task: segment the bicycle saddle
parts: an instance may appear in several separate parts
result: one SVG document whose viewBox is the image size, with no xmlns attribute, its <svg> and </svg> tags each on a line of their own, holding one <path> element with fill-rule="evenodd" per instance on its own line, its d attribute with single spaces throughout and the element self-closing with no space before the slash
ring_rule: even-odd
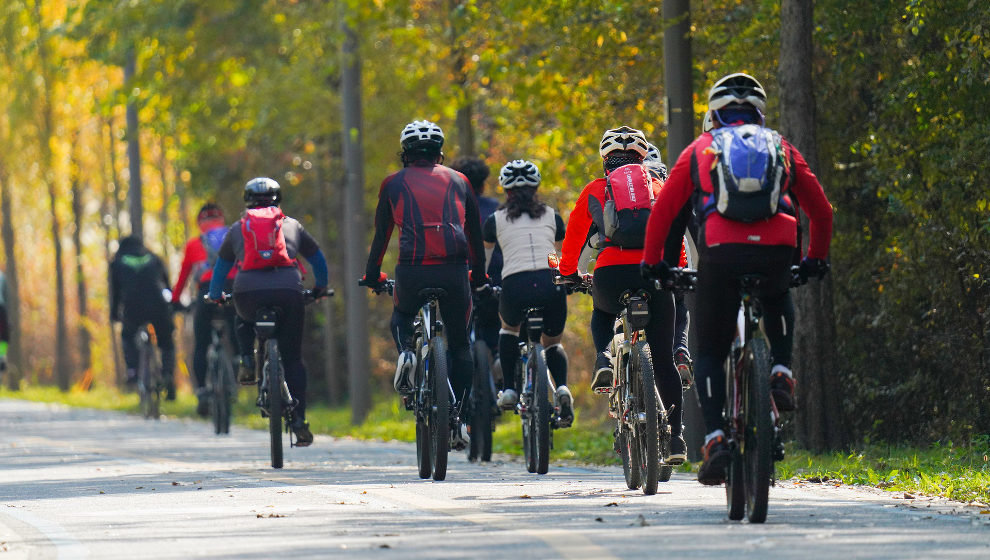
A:
<svg viewBox="0 0 990 560">
<path fill-rule="evenodd" d="M 746 274 L 739 277 L 739 285 L 742 290 L 749 293 L 759 292 L 763 285 L 767 280 L 767 276 L 760 274 Z"/>
<path fill-rule="evenodd" d="M 434 298 L 439 299 L 445 297 L 447 292 L 441 288 L 426 288 L 418 291 L 418 296 L 422 299 L 432 299 Z"/>
</svg>

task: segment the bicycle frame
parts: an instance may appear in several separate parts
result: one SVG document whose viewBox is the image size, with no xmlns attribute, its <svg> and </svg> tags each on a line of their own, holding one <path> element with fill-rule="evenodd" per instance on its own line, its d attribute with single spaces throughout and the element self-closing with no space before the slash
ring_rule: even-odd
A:
<svg viewBox="0 0 990 560">
<path fill-rule="evenodd" d="M 738 337 L 734 340 L 730 354 L 733 366 L 727 373 L 729 377 L 727 387 L 731 389 L 730 394 L 733 398 L 729 409 L 731 413 L 728 422 L 730 431 L 729 444 L 736 444 L 745 427 L 743 404 L 743 383 L 746 372 L 746 348 L 756 336 L 766 340 L 766 336 L 760 326 L 763 314 L 759 299 L 753 294 L 759 282 L 751 277 L 744 277 L 741 286 L 741 303 L 737 323 Z M 780 414 L 774 401 L 770 400 L 775 439 L 780 427 Z"/>
<path fill-rule="evenodd" d="M 426 404 L 431 396 L 431 390 L 429 382 L 429 346 L 432 339 L 437 336 L 442 336 L 444 326 L 439 311 L 438 295 L 430 295 L 426 303 L 420 308 L 414 321 L 414 338 L 419 359 L 424 365 L 423 371 L 427 373 L 426 379 L 416 380 L 415 403 L 415 412 L 418 418 L 424 418 L 428 413 Z M 453 400 L 454 393 L 448 377 L 448 387 Z"/>
</svg>

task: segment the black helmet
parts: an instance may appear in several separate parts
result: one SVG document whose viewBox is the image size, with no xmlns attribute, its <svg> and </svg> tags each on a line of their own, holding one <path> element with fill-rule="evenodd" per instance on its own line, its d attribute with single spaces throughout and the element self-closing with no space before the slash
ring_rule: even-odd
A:
<svg viewBox="0 0 990 560">
<path fill-rule="evenodd" d="M 274 206 L 279 204 L 281 200 L 281 191 L 280 186 L 275 180 L 264 177 L 259 177 L 251 180 L 246 183 L 244 189 L 244 199 L 249 207 L 257 207 Z"/>
</svg>

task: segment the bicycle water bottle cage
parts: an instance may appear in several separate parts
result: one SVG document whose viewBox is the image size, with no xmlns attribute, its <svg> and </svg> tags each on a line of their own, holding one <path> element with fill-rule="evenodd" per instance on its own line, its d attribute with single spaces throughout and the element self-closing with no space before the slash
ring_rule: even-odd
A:
<svg viewBox="0 0 990 560">
<path fill-rule="evenodd" d="M 255 331 L 258 338 L 266 339 L 274 337 L 276 332 L 276 326 L 278 318 L 278 314 L 276 310 L 268 308 L 257 311 L 255 317 Z"/>
<path fill-rule="evenodd" d="M 543 332 L 543 308 L 530 308 L 526 314 L 526 330 L 529 340 L 534 342 L 538 342 Z"/>
</svg>

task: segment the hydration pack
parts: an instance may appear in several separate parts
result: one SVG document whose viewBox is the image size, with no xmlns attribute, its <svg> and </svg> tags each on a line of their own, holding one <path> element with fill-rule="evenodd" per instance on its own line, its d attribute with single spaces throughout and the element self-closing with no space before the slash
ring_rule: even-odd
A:
<svg viewBox="0 0 990 560">
<path fill-rule="evenodd" d="M 602 223 L 598 227 L 607 239 L 606 244 L 626 248 L 643 248 L 645 239 L 646 227 L 654 200 L 652 181 L 646 167 L 640 164 L 628 164 L 615 169 L 606 176 L 606 198 L 603 210 Z"/>
<path fill-rule="evenodd" d="M 710 148 L 716 155 L 711 171 L 713 192 L 711 197 L 707 197 L 701 215 L 706 216 L 715 211 L 728 219 L 745 222 L 752 222 L 770 218 L 777 213 L 788 181 L 789 171 L 780 135 L 772 130 L 753 123 L 719 128 L 711 131 L 712 139 Z"/>
<path fill-rule="evenodd" d="M 254 208 L 246 210 L 241 220 L 241 228 L 244 244 L 244 256 L 241 265 L 241 270 L 250 270 L 294 266 L 295 262 L 288 254 L 282 226 L 285 216 L 278 207 L 273 206 L 261 208 Z"/>
</svg>

